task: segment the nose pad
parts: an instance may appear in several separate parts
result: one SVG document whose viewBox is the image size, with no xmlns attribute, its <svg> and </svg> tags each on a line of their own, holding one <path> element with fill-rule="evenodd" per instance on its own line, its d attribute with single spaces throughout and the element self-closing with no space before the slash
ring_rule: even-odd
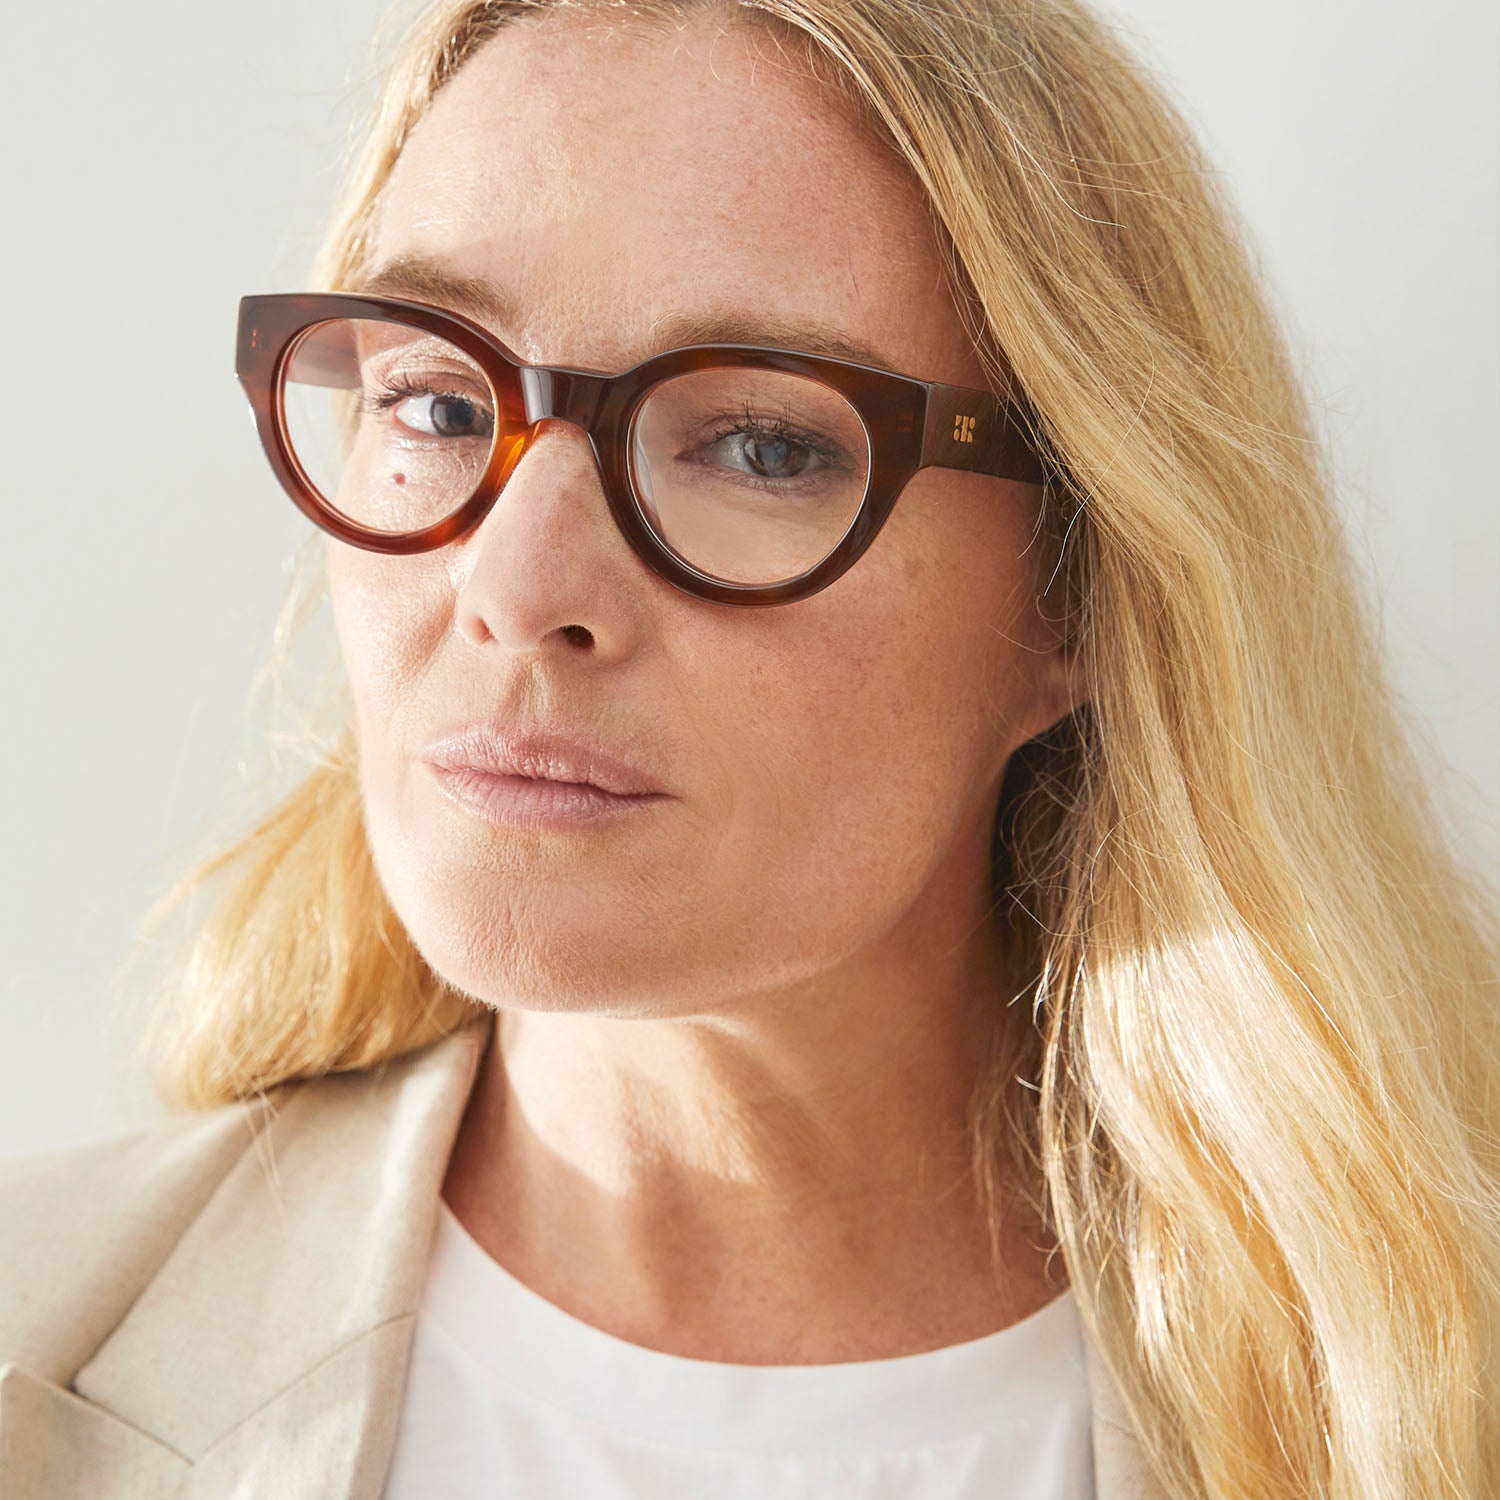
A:
<svg viewBox="0 0 1500 1500">
<path fill-rule="evenodd" d="M 500 473 L 500 484 L 502 489 L 510 480 L 521 459 L 534 445 L 541 432 L 541 424 L 556 414 L 555 391 L 550 371 L 522 366 L 519 371 L 525 427 L 506 434 L 502 440 L 504 456 Z"/>
<path fill-rule="evenodd" d="M 606 503 L 613 513 L 607 492 L 607 469 L 593 429 L 608 379 L 589 372 L 522 365 L 516 367 L 522 410 L 514 412 L 508 430 L 500 439 L 502 452 L 497 495 L 509 488 L 523 459 L 550 429 L 560 434 L 565 427 L 573 427 L 585 443 L 594 482 L 605 495 Z"/>
<path fill-rule="evenodd" d="M 536 367 L 524 366 L 519 369 L 526 419 L 532 430 L 539 421 L 557 414 L 555 383 L 552 371 Z"/>
<path fill-rule="evenodd" d="M 518 430 L 516 425 L 500 439 L 503 456 L 500 471 L 499 487 L 502 491 L 509 483 L 522 458 L 530 451 L 545 430 L 544 424 L 555 416 L 549 372 L 523 368 L 520 373 L 526 425 Z"/>
<path fill-rule="evenodd" d="M 545 367 L 521 366 L 519 372 L 526 428 L 518 437 L 504 467 L 505 480 L 509 479 L 520 460 L 534 445 L 550 420 L 579 428 L 585 438 L 600 485 L 604 483 L 604 469 L 590 425 L 598 408 L 599 386 L 597 379 L 578 372 L 556 371 Z"/>
<path fill-rule="evenodd" d="M 538 429 L 533 425 L 512 434 L 505 435 L 501 440 L 502 455 L 498 483 L 498 493 L 503 493 L 521 459 L 532 445 Z"/>
</svg>

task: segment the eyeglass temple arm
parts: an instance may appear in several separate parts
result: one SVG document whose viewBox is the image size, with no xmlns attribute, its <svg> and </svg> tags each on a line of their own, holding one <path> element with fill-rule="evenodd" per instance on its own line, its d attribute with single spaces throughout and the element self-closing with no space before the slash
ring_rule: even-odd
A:
<svg viewBox="0 0 1500 1500">
<path fill-rule="evenodd" d="M 1027 433 L 1024 411 L 1013 401 L 951 385 L 929 383 L 920 465 L 973 471 L 1035 484 L 1043 483 L 1044 467 Z"/>
</svg>

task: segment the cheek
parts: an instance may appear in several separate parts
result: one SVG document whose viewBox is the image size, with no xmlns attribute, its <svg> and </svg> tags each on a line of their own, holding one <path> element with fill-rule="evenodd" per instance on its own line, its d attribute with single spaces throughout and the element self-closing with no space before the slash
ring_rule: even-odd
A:
<svg viewBox="0 0 1500 1500">
<path fill-rule="evenodd" d="M 893 552 L 895 567 L 873 566 L 786 612 L 783 619 L 737 621 L 739 658 L 747 663 L 736 682 L 726 684 L 715 717 L 736 761 L 729 774 L 767 847 L 813 848 L 835 870 L 890 868 L 903 849 L 925 862 L 997 777 L 1006 752 L 996 710 L 1020 668 L 1003 649 L 993 590 L 953 588 L 921 558 Z"/>
<path fill-rule="evenodd" d="M 440 581 L 412 557 L 387 557 L 331 542 L 328 558 L 329 589 L 336 631 L 357 715 L 362 722 L 389 720 L 436 650 L 443 628 L 443 593 Z"/>
<path fill-rule="evenodd" d="M 846 751 L 906 766 L 930 766 L 934 757 L 971 759 L 1001 748 L 1035 690 L 1042 644 L 1034 627 L 1034 566 L 1025 552 L 1030 537 L 1023 508 L 998 504 L 993 488 L 959 475 L 924 486 L 925 473 L 914 481 L 890 522 L 856 569 L 814 601 L 824 606 L 799 648 L 803 689 L 835 728 L 849 730 Z"/>
<path fill-rule="evenodd" d="M 742 630 L 740 649 L 754 663 L 740 702 L 749 708 L 735 732 L 766 790 L 772 838 L 806 850 L 828 880 L 848 879 L 852 870 L 902 883 L 921 878 L 954 839 L 988 813 L 1009 753 L 1034 731 L 1043 652 L 1030 623 L 1035 566 L 1026 553 L 1030 516 L 1024 504 L 998 504 L 994 486 L 962 476 L 920 488 L 923 475 L 912 487 L 869 553 L 838 583 L 777 619 L 751 620 Z"/>
</svg>

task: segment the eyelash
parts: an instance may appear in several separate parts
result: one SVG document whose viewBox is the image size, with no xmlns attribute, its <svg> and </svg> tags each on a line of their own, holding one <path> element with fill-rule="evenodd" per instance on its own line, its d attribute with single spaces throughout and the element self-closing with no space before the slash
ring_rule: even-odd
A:
<svg viewBox="0 0 1500 1500">
<path fill-rule="evenodd" d="M 779 417 L 767 419 L 756 416 L 747 404 L 739 415 L 726 412 L 714 419 L 717 425 L 710 440 L 716 442 L 727 436 L 743 435 L 748 431 L 780 438 L 786 438 L 798 443 L 829 463 L 843 456 L 842 450 L 838 445 L 829 443 Z"/>
<path fill-rule="evenodd" d="M 425 396 L 458 395 L 461 399 L 473 401 L 473 397 L 465 396 L 458 392 L 436 390 L 432 382 L 420 382 L 398 376 L 381 379 L 378 393 L 367 393 L 362 396 L 360 408 L 363 413 L 370 415 L 379 414 L 412 397 Z M 475 401 L 475 405 L 483 409 L 479 402 Z"/>
</svg>

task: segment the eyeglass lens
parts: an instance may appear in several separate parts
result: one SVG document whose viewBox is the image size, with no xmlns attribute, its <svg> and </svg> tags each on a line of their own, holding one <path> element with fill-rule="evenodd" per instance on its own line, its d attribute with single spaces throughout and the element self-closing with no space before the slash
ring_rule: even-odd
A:
<svg viewBox="0 0 1500 1500">
<path fill-rule="evenodd" d="M 760 367 L 724 365 L 679 373 L 654 386 L 635 409 L 627 437 L 627 464 L 638 506 L 663 543 L 696 570 L 726 582 L 759 585 L 783 582 L 809 570 L 830 554 L 852 525 L 867 491 L 871 462 L 868 434 L 859 415 L 839 391 L 806 375 Z M 364 529 L 398 535 L 420 531 L 454 513 L 476 492 L 498 447 L 521 445 L 528 427 L 519 379 L 498 392 L 482 368 L 459 347 L 425 330 L 375 318 L 324 321 L 301 335 L 283 366 L 282 407 L 285 440 L 324 504 Z"/>
</svg>

